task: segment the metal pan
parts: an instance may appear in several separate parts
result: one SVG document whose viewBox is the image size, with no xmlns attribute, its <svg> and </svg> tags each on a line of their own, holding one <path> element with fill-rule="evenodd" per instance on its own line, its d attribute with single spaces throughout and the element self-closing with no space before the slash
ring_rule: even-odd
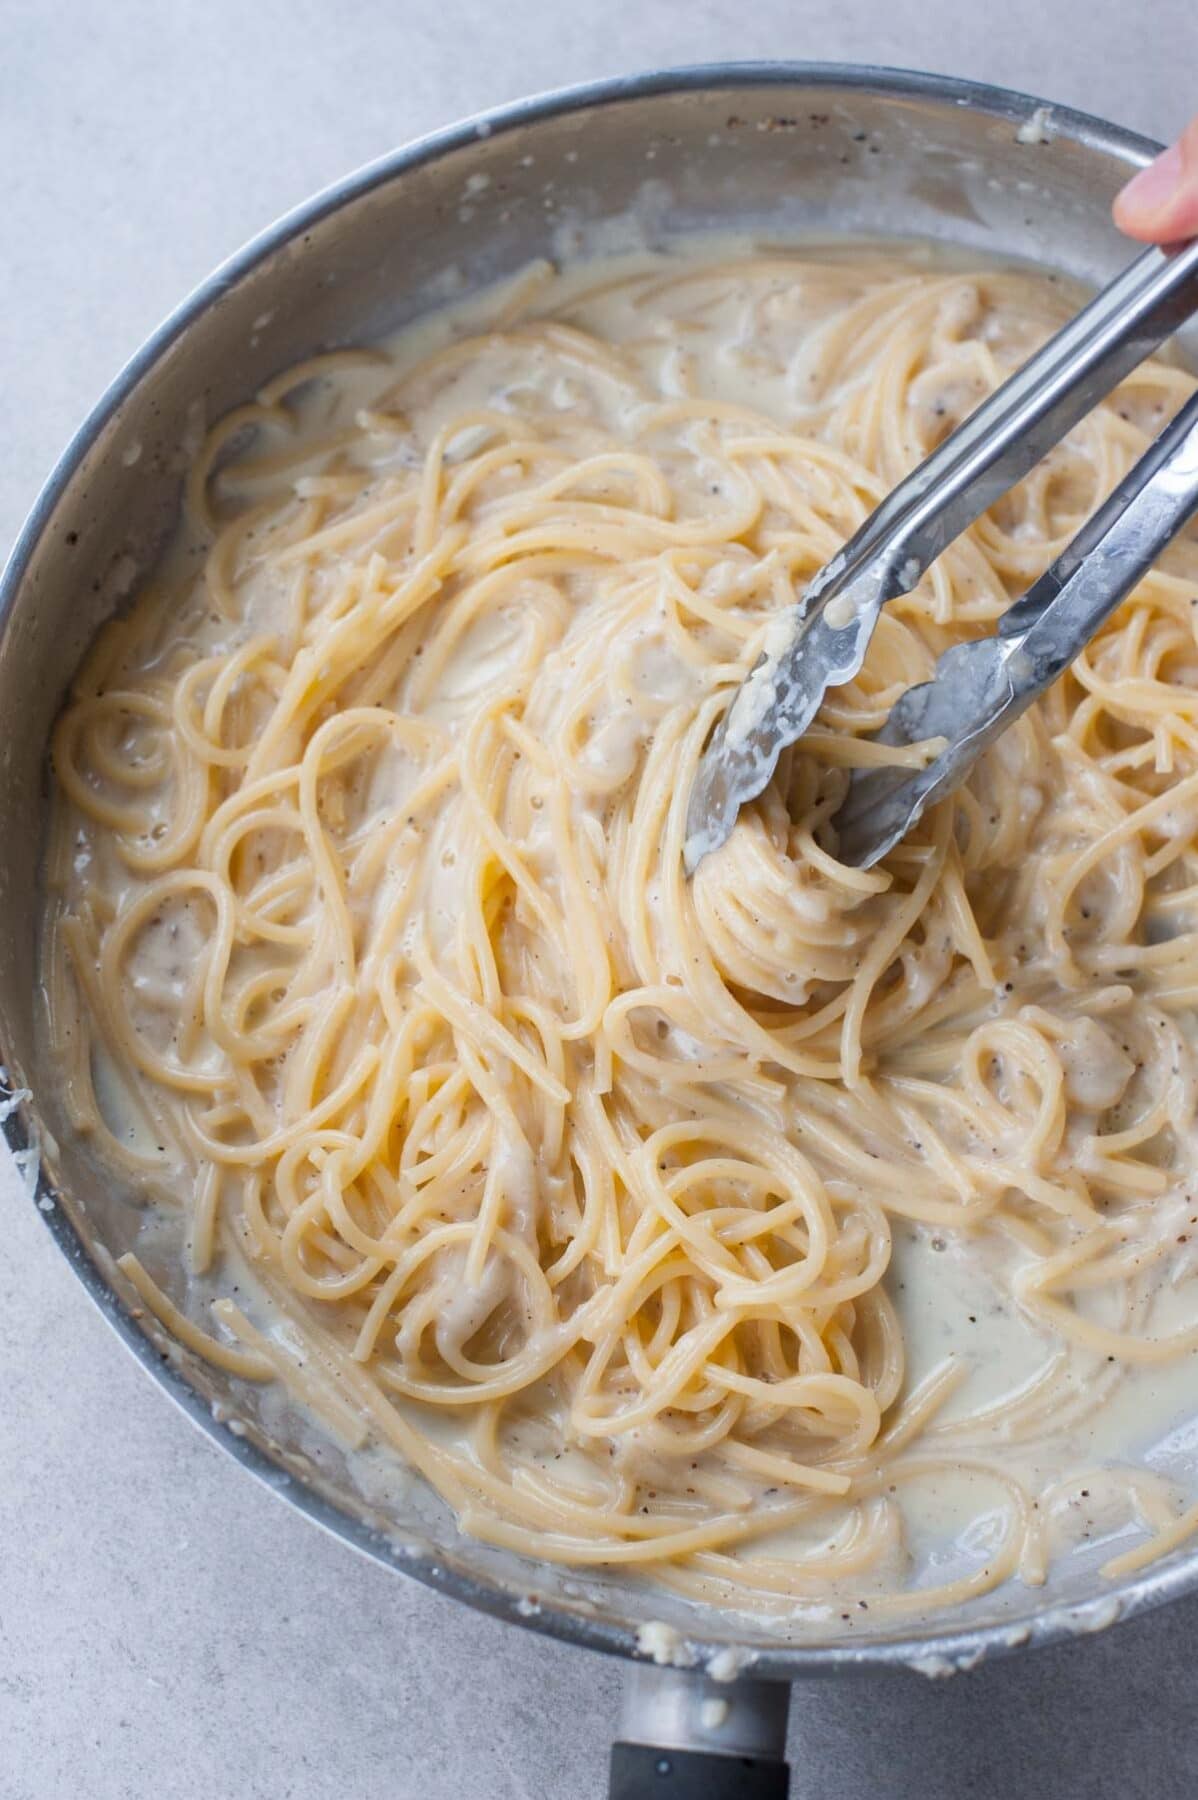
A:
<svg viewBox="0 0 1198 1800">
<path fill-rule="evenodd" d="M 331 188 L 261 235 L 195 291 L 119 375 L 66 450 L 32 511 L 0 583 L 0 716 L 6 720 L 0 800 L 0 1054 L 12 1084 L 33 1091 L 3 1126 L 14 1151 L 32 1150 L 29 1198 L 114 1329 L 174 1401 L 247 1470 L 355 1549 L 480 1609 L 573 1643 L 634 1657 L 640 1627 L 656 1619 L 677 1633 L 676 1655 L 700 1673 L 746 1671 L 763 1680 L 902 1665 L 948 1671 L 1022 1644 L 1041 1644 L 1135 1613 L 1198 1586 L 1198 1551 L 1184 1550 L 1114 1588 L 1075 1573 L 1044 1590 L 1004 1590 L 930 1624 L 779 1635 L 776 1630 L 672 1599 L 614 1575 L 573 1578 L 462 1538 L 445 1508 L 418 1483 L 384 1501 L 364 1490 L 340 1454 L 297 1417 L 259 1411 L 261 1399 L 161 1338 L 112 1264 L 137 1229 L 137 1206 L 69 1133 L 35 1028 L 35 949 L 47 784 L 45 744 L 68 678 L 97 628 L 153 564 L 177 516 L 186 445 L 198 427 L 245 399 L 272 374 L 319 349 L 368 340 L 452 295 L 501 277 L 537 255 L 585 254 L 631 238 L 657 245 L 681 233 L 724 228 L 769 235 L 913 235 L 1043 264 L 1094 284 L 1110 278 L 1129 254 L 1108 218 L 1113 192 L 1158 146 L 1101 121 L 1001 90 L 929 76 L 857 67 L 768 64 L 676 70 L 571 90 L 480 116 L 400 151 Z M 695 1740 L 701 1682 L 633 1695 L 633 1734 L 683 1744 Z M 725 1733 L 721 1747 L 764 1751 L 786 1709 L 739 1684 L 744 1731 Z"/>
</svg>

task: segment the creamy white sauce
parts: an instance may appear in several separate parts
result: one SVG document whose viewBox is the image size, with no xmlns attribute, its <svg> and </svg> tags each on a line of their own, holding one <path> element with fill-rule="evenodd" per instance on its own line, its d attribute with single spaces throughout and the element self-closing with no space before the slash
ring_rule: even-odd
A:
<svg viewBox="0 0 1198 1800">
<path fill-rule="evenodd" d="M 1070 1403 L 1044 1421 L 1043 1433 L 1004 1450 L 1003 1464 L 1015 1478 L 1051 1500 L 1050 1534 L 1087 1563 L 1138 1535 L 1117 1492 L 1105 1492 L 1102 1471 L 1114 1462 L 1139 1462 L 1184 1482 L 1198 1473 L 1198 1365 L 1191 1356 L 1111 1375 L 1099 1358 L 1075 1355 L 1064 1378 Z M 941 1427 L 1029 1388 L 1060 1347 L 1012 1295 L 1025 1255 L 988 1231 L 952 1235 L 923 1226 L 899 1227 L 886 1283 L 903 1323 L 910 1389 L 951 1355 L 967 1376 L 938 1419 Z M 638 316 L 622 289 L 587 299 L 582 317 L 595 335 L 620 344 L 643 334 L 642 361 L 667 392 L 686 382 L 695 392 L 757 407 L 790 424 L 802 417 L 812 364 L 809 346 L 793 350 L 804 305 L 818 321 L 828 310 L 826 294 L 815 303 L 781 283 L 754 333 L 734 284 L 687 319 L 685 308 L 663 328 Z M 909 1559 L 927 1582 L 944 1581 L 978 1563 L 996 1529 L 985 1476 L 963 1469 L 955 1475 L 940 1471 L 908 1496 L 906 1541 L 895 1560 Z M 429 399 L 426 435 L 457 412 L 519 394 L 549 415 L 568 415 L 582 437 L 626 424 L 627 398 L 592 387 L 588 415 L 578 418 L 579 394 L 515 349 L 501 345 L 472 365 L 452 391 Z M 451 730 L 467 716 L 521 648 L 523 621 L 506 615 L 470 627 L 423 695 L 423 716 Z M 1123 1102 L 1137 1064 L 1104 1023 L 1083 1016 L 1057 1046 L 1070 1103 L 1095 1118 Z M 144 940 L 130 966 L 134 984 L 143 983 L 158 1021 L 184 1002 L 203 926 L 185 904 Z M 615 708 L 608 693 L 579 755 L 595 796 L 580 799 L 602 837 L 603 795 L 627 782 L 645 745 L 644 712 Z M 437 1339 L 460 1348 L 486 1321 L 505 1295 L 510 1276 L 501 1258 L 489 1256 L 477 1281 L 466 1280 L 466 1252 L 454 1252 L 440 1261 Z M 658 633 L 629 644 L 623 664 L 610 672 L 613 694 L 623 680 L 662 711 L 697 693 L 695 674 Z M 141 1154 L 153 1154 L 159 1139 L 143 1108 L 133 1103 L 126 1079 L 99 1046 L 93 1058 L 97 1098 L 111 1129 Z M 498 1172 L 506 1228 L 535 1246 L 538 1171 L 525 1143 L 511 1139 Z M 413 915 L 436 946 L 451 939 L 461 906 L 451 842 L 429 864 Z M 364 368 L 335 388 L 316 383 L 305 405 L 313 432 L 355 416 L 395 379 Z M 490 299 L 430 318 L 391 346 L 401 369 L 446 344 L 495 304 Z M 288 603 L 287 582 L 265 573 L 252 594 L 249 621 L 255 631 L 281 631 Z M 694 1657 L 673 1626 L 652 1620 L 640 1628 L 638 1649 L 656 1662 L 687 1665 Z M 412 771 L 398 754 L 368 801 L 371 811 L 400 809 Z M 943 977 L 932 953 L 905 971 L 912 1001 L 923 1005 Z M 733 597 L 749 571 L 733 553 L 707 572 L 708 591 Z M 780 614 L 764 632 L 764 654 L 775 660 L 788 645 L 793 622 Z M 379 438 L 378 470 L 412 457 L 403 435 Z M 669 1026 L 669 1047 L 681 1060 L 697 1060 L 705 1047 L 677 1026 Z M 554 289 L 555 308 L 566 313 L 587 272 L 565 275 Z M 448 1442 L 461 1434 L 459 1421 L 420 1414 L 421 1427 Z M 823 895 L 799 891 L 792 904 L 815 920 L 827 915 Z M 836 629 L 852 623 L 853 603 L 843 595 L 824 614 Z M 1183 1251 L 1194 1199 L 1172 1197 Z M 731 1650 L 708 1664 L 714 1679 L 731 1679 L 739 1667 Z M 569 636 L 551 653 L 567 685 L 572 671 Z M 1018 133 L 1022 142 L 1042 142 L 1045 120 L 1039 111 Z M 770 694 L 761 688 L 756 712 L 733 720 L 729 738 L 748 731 Z M 1178 835 L 1192 834 L 1195 814 L 1187 809 L 1171 823 Z M 122 875 L 114 860 L 101 873 L 119 898 Z M 191 547 L 182 542 L 173 553 L 175 568 L 184 568 Z M 777 1555 L 776 1541 L 748 1554 Z M 367 1458 L 353 1461 L 368 1486 Z M 685 368 L 680 365 L 679 331 L 685 332 Z M 242 1274 L 252 1304 L 253 1274 Z M 1103 1403 L 1086 1404 L 1097 1385 Z M 622 272 L 651 263 L 631 259 Z"/>
</svg>

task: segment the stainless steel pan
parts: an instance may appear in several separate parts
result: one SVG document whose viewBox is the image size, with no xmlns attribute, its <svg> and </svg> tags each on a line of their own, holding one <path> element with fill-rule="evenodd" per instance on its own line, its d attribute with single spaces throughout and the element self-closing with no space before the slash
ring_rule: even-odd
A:
<svg viewBox="0 0 1198 1800">
<path fill-rule="evenodd" d="M 6 721 L 0 785 L 0 1054 L 12 1083 L 34 1093 L 4 1123 L 13 1150 L 33 1149 L 29 1196 L 93 1298 L 137 1358 L 186 1413 L 249 1471 L 354 1548 L 472 1606 L 579 1645 L 636 1656 L 638 1630 L 652 1618 L 678 1632 L 676 1655 L 697 1672 L 631 1688 L 629 1737 L 772 1755 L 785 1720 L 785 1689 L 766 1686 L 802 1675 L 913 1664 L 932 1672 L 965 1666 L 1017 1645 L 1040 1644 L 1132 1614 L 1198 1586 L 1198 1552 L 1186 1549 L 1113 1589 L 1075 1571 L 1044 1590 L 1004 1590 L 934 1623 L 897 1630 L 838 1626 L 786 1635 L 674 1600 L 614 1575 L 574 1579 L 460 1537 L 443 1505 L 417 1484 L 382 1501 L 298 1417 L 260 1411 L 263 1401 L 160 1338 L 111 1262 L 136 1231 L 136 1205 L 68 1132 L 35 1029 L 35 949 L 46 790 L 45 742 L 69 676 L 98 626 L 152 565 L 176 517 L 185 449 L 201 416 L 213 419 L 249 396 L 270 375 L 318 349 L 367 340 L 449 296 L 502 276 L 536 255 L 562 256 L 717 227 L 772 235 L 916 235 L 1048 265 L 1097 284 L 1129 258 L 1108 217 L 1111 195 L 1157 146 L 1116 127 L 1009 92 L 923 75 L 852 67 L 769 64 L 672 71 L 546 96 L 471 120 L 398 152 L 329 190 L 259 236 L 186 300 L 118 377 L 63 454 L 19 539 L 0 585 L 0 716 Z M 699 1703 L 714 1662 L 715 1674 L 748 1673 L 720 1730 L 701 1724 Z M 694 1772 L 680 1754 L 662 1779 L 681 1793 Z M 626 1757 L 617 1774 L 631 1795 L 643 1777 Z"/>
</svg>

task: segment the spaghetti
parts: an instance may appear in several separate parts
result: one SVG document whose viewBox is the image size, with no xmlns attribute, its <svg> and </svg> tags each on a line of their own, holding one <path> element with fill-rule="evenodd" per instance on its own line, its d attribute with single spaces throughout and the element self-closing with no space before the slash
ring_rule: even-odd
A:
<svg viewBox="0 0 1198 1800">
<path fill-rule="evenodd" d="M 1071 1531 L 1078 1479 L 1167 1548 L 1192 1523 L 1186 1493 L 1135 1465 L 1038 1481 L 1011 1448 L 1074 1441 L 1119 1386 L 1198 1347 L 1198 1311 L 1186 1300 L 1195 1206 L 1195 1065 L 1185 1023 L 1198 995 L 1198 559 L 1185 543 L 1141 586 L 1064 679 L 877 870 L 841 866 L 831 823 L 850 767 L 921 754 L 872 741 L 891 704 L 952 642 L 983 632 L 1055 555 L 1193 385 L 1178 368 L 1150 362 L 885 613 L 865 665 L 689 885 L 680 860 L 688 791 L 702 746 L 777 614 L 883 496 L 1068 310 L 1050 280 L 860 251 L 656 259 L 563 275 L 537 266 L 505 297 L 404 334 L 389 351 L 321 357 L 279 378 L 209 435 L 188 479 L 188 528 L 159 581 L 97 639 L 56 728 L 45 969 L 51 1034 L 72 1122 L 159 1213 L 184 1206 L 184 1279 L 249 1266 L 260 1304 L 221 1298 L 199 1328 L 130 1257 L 137 1292 L 185 1341 L 253 1380 L 285 1379 L 346 1442 L 375 1441 L 421 1470 L 475 1535 L 543 1560 L 642 1569 L 670 1587 L 735 1606 L 790 1612 L 851 1590 L 892 1611 L 959 1602 L 1018 1573 L 1034 1582 Z M 929 1258 L 950 1297 L 961 1268 L 985 1273 L 988 1314 L 957 1318 L 913 1370 L 897 1249 Z M 915 1555 L 921 1497 L 967 1491 L 958 1564 L 936 1579 Z M 979 1347 L 999 1315 L 1027 1327 L 1036 1363 L 1003 1391 L 977 1398 Z"/>
</svg>

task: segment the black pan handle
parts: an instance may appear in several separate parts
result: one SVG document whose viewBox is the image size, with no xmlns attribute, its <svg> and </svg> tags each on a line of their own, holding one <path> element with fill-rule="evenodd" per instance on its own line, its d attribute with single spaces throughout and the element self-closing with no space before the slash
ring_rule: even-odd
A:
<svg viewBox="0 0 1198 1800">
<path fill-rule="evenodd" d="M 760 1757 L 651 1746 L 620 1741 L 612 1746 L 608 1800 L 787 1800 L 789 1792 L 789 1770 L 786 1762 Z"/>
<path fill-rule="evenodd" d="M 637 1663 L 629 1671 L 625 1690 L 621 1734 L 611 1753 L 609 1800 L 788 1800 L 789 1772 L 785 1757 L 789 1688 L 782 1684 L 742 1679 L 722 1683 L 692 1671 Z"/>
</svg>

